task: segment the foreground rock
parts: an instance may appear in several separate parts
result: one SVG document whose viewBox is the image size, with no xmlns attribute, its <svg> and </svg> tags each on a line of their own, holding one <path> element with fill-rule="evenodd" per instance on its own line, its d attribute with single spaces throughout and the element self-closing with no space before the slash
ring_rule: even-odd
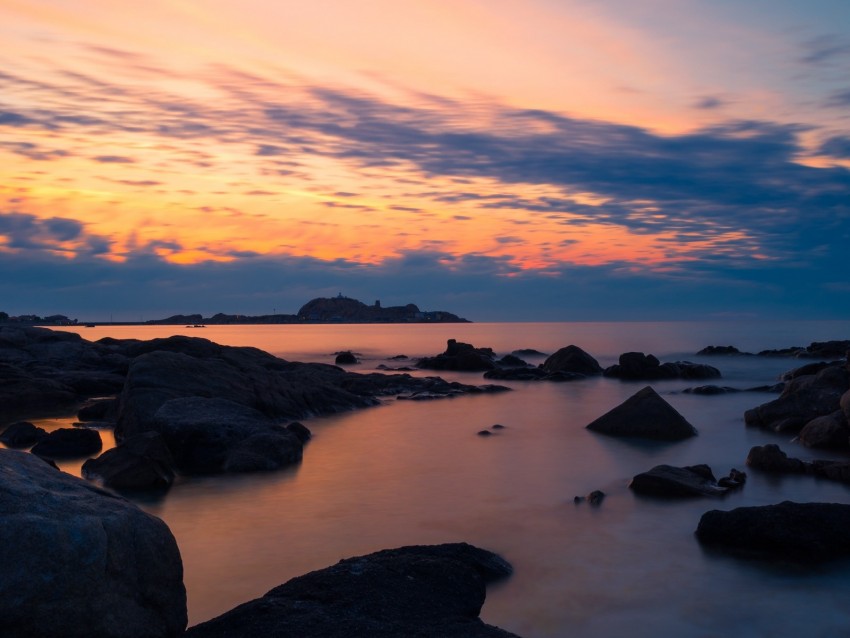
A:
<svg viewBox="0 0 850 638">
<path fill-rule="evenodd" d="M 635 492 L 643 495 L 669 497 L 722 496 L 732 490 L 742 487 L 746 479 L 746 474 L 733 469 L 728 476 L 718 481 L 708 465 L 701 464 L 696 466 L 676 467 L 668 465 L 659 465 L 646 472 L 636 475 L 630 483 L 630 488 Z"/>
<path fill-rule="evenodd" d="M 182 579 L 182 563 L 175 540 L 165 524 L 125 500 L 53 468 L 32 454 L 0 449 L 0 575 L 0 614 L 3 637 L 59 636 L 70 638 L 179 636 L 187 623 L 186 597 Z"/>
<path fill-rule="evenodd" d="M 745 412 L 745 424 L 776 432 L 789 433 L 797 433 L 813 420 L 841 411 L 841 397 L 850 390 L 850 374 L 843 362 L 816 368 L 817 372 L 809 374 L 796 374 L 792 371 L 783 391 L 778 398 Z M 848 419 L 845 413 L 844 422 Z"/>
<path fill-rule="evenodd" d="M 787 501 L 774 505 L 736 508 L 730 511 L 711 510 L 703 515 L 696 530 L 696 536 L 702 544 L 745 555 L 794 561 L 824 561 L 850 556 L 850 505 L 831 503 L 796 503 Z"/>
<path fill-rule="evenodd" d="M 611 436 L 626 437 L 634 437 L 664 441 L 678 441 L 697 435 L 697 430 L 678 412 L 649 386 L 647 386 L 619 405 L 586 426 L 589 430 Z"/>
<path fill-rule="evenodd" d="M 696 379 L 720 378 L 721 372 L 712 366 L 684 361 L 662 363 L 653 355 L 646 355 L 640 352 L 629 352 L 620 355 L 618 363 L 605 369 L 603 374 L 607 377 L 611 377 L 626 380 Z"/>
<path fill-rule="evenodd" d="M 333 566 L 295 578 L 269 592 L 264 596 L 244 604 L 219 617 L 189 629 L 187 638 L 235 638 L 261 636 L 297 636 L 301 638 L 347 638 L 353 636 L 380 638 L 411 636 L 426 638 L 507 638 L 515 635 L 483 623 L 478 617 L 485 598 L 485 584 L 510 575 L 512 567 L 499 556 L 467 544 L 448 544 L 433 546 L 410 546 L 343 560 Z"/>
<path fill-rule="evenodd" d="M 80 469 L 84 478 L 102 482 L 105 486 L 117 489 L 134 490 L 161 490 L 169 488 L 175 479 L 174 462 L 172 456 L 162 437 L 157 432 L 146 432 L 127 439 L 120 445 L 105 452 L 95 459 L 88 459 Z"/>
</svg>

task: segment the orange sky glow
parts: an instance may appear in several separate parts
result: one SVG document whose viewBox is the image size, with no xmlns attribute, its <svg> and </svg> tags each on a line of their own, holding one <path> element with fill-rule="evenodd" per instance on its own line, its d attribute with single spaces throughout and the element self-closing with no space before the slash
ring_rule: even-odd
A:
<svg viewBox="0 0 850 638">
<path fill-rule="evenodd" d="M 85 226 L 84 236 L 57 239 L 51 250 L 72 260 L 95 237 L 100 258 L 120 262 L 141 248 L 173 263 L 226 262 L 247 255 L 287 255 L 375 264 L 413 250 L 498 257 L 519 268 L 541 270 L 565 263 L 659 269 L 709 253 L 734 259 L 766 254 L 754 233 L 719 219 L 696 234 L 684 222 L 695 203 L 684 200 L 663 210 L 644 189 L 617 194 L 563 181 L 505 176 L 477 169 L 483 135 L 498 137 L 508 159 L 511 139 L 540 140 L 541 150 L 562 125 L 553 115 L 587 123 L 590 131 L 570 140 L 593 150 L 592 126 L 625 127 L 671 141 L 730 123 L 769 118 L 778 125 L 806 122 L 799 164 L 826 169 L 849 163 L 817 153 L 821 140 L 846 130 L 846 116 L 837 109 L 817 108 L 800 89 L 815 82 L 776 64 L 795 55 L 781 31 L 743 16 L 733 21 L 715 3 L 651 1 L 615 12 L 601 3 L 503 0 L 451 3 L 435 0 L 370 3 L 207 0 L 119 3 L 103 0 L 41 2 L 0 0 L 0 33 L 3 39 L 2 112 L 12 113 L 0 130 L 0 206 L 42 220 L 73 219 Z M 460 158 L 450 170 L 438 170 L 441 140 L 464 140 L 468 169 Z M 416 137 L 417 153 L 406 155 L 405 139 L 430 134 L 434 145 Z M 821 79 L 827 92 L 840 87 L 829 69 Z M 17 251 L 10 238 L 0 234 L 0 251 Z M 605 211 L 609 204 L 627 212 L 617 220 Z M 667 19 L 677 21 L 678 31 L 660 31 Z M 498 168 L 500 157 L 487 147 L 488 160 Z M 396 126 L 407 138 L 385 139 Z M 394 153 L 386 162 L 378 152 L 387 147 Z M 377 145 L 363 151 L 363 139 Z"/>
</svg>

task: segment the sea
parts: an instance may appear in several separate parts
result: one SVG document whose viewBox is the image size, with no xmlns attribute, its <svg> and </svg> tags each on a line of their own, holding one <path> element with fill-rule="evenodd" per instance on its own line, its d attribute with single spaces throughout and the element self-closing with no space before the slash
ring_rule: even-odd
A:
<svg viewBox="0 0 850 638">
<path fill-rule="evenodd" d="M 585 426 L 648 384 L 599 377 L 573 382 L 504 382 L 513 392 L 420 402 L 385 399 L 380 406 L 302 421 L 314 432 L 299 466 L 273 473 L 180 478 L 164 498 L 135 498 L 140 507 L 165 521 L 176 537 L 183 559 L 191 625 L 212 618 L 292 578 L 349 557 L 398 546 L 465 541 L 500 554 L 514 566 L 513 576 L 489 587 L 482 620 L 525 637 L 704 637 L 723 636 L 820 637 L 850 635 L 850 562 L 842 561 L 816 567 L 735 558 L 703 549 L 693 535 L 702 514 L 708 510 L 777 503 L 785 500 L 850 503 L 850 487 L 810 477 L 774 477 L 750 471 L 744 488 L 722 498 L 671 500 L 640 497 L 629 490 L 630 478 L 659 464 L 708 464 L 718 478 L 744 466 L 749 448 L 773 442 L 798 458 L 841 458 L 840 454 L 806 449 L 787 436 L 745 427 L 743 413 L 775 395 L 751 392 L 704 396 L 681 392 L 704 381 L 657 381 L 650 384 L 698 429 L 699 436 L 679 443 L 638 443 L 593 434 Z M 850 337 L 850 322 L 727 321 L 707 322 L 469 323 L 465 324 L 178 326 L 104 326 L 68 328 L 91 340 L 106 337 L 147 339 L 181 333 L 229 345 L 257 347 L 288 360 L 332 363 L 337 351 L 352 350 L 361 362 L 350 370 L 370 373 L 382 365 L 395 366 L 441 352 L 451 338 L 504 353 L 532 348 L 546 354 L 574 343 L 608 367 L 625 351 L 652 353 L 663 361 L 685 360 L 716 365 L 723 375 L 716 383 L 741 389 L 774 383 L 783 372 L 808 362 L 798 359 L 739 356 L 701 357 L 694 354 L 708 345 L 732 345 L 749 353 Z M 487 383 L 480 373 L 415 371 L 472 384 Z M 573 500 L 596 489 L 607 494 L 599 506 Z M 47 428 L 67 426 L 74 418 L 39 420 Z M 476 434 L 497 424 L 505 426 L 487 438 Z M 78 475 L 81 462 L 68 462 L 61 468 Z M 542 363 L 543 356 L 526 356 L 529 363 Z M 107 446 L 115 445 L 109 431 L 103 433 Z"/>
</svg>

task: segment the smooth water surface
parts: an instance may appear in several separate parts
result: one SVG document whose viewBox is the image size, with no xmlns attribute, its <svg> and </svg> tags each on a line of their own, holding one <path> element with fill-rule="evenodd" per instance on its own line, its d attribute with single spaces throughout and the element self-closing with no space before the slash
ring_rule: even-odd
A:
<svg viewBox="0 0 850 638">
<path fill-rule="evenodd" d="M 775 441 L 794 457 L 824 457 L 783 438 L 744 427 L 743 411 L 773 398 L 770 394 L 744 393 L 706 397 L 680 393 L 694 382 L 659 381 L 652 386 L 699 429 L 700 436 L 677 444 L 636 444 L 589 433 L 584 426 L 647 384 L 596 378 L 572 383 L 509 383 L 513 392 L 418 403 L 389 400 L 379 407 L 304 421 L 314 434 L 300 466 L 280 473 L 180 479 L 164 499 L 139 505 L 165 520 L 175 534 L 183 556 L 191 625 L 213 617 L 291 578 L 346 557 L 408 544 L 466 541 L 500 553 L 515 566 L 515 575 L 490 589 L 482 615 L 486 621 L 529 638 L 555 636 L 829 636 L 850 634 L 850 563 L 809 570 L 747 562 L 705 553 L 692 535 L 703 511 L 772 503 L 784 500 L 850 502 L 849 487 L 804 477 L 776 479 L 750 472 L 744 490 L 719 500 L 662 501 L 637 497 L 627 488 L 630 477 L 663 462 L 679 466 L 707 462 L 718 476 L 742 468 L 750 447 Z M 849 337 L 850 322 L 752 323 L 640 323 L 225 326 L 190 329 L 163 326 L 78 328 L 89 340 L 104 336 L 146 338 L 181 333 L 232 345 L 253 345 L 290 360 L 332 362 L 335 351 L 352 349 L 364 361 L 352 370 L 369 372 L 399 353 L 413 357 L 441 353 L 448 337 L 495 349 L 500 355 L 523 347 L 548 352 L 575 343 L 609 366 L 621 352 L 636 350 L 655 354 L 664 361 L 687 359 L 717 365 L 725 375 L 718 383 L 743 388 L 772 383 L 781 372 L 801 364 L 796 360 L 748 357 L 698 358 L 693 353 L 708 345 L 734 345 L 749 352 Z M 599 508 L 572 500 L 597 488 L 608 494 Z M 485 383 L 478 373 L 441 374 L 468 383 Z M 498 422 L 507 427 L 486 439 L 475 433 Z"/>
</svg>

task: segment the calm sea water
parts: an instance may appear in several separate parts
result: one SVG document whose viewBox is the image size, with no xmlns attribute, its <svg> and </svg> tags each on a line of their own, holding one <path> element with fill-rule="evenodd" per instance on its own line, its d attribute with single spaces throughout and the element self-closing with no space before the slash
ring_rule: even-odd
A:
<svg viewBox="0 0 850 638">
<path fill-rule="evenodd" d="M 751 473 L 744 489 L 721 500 L 660 501 L 637 497 L 627 488 L 630 477 L 662 462 L 677 465 L 708 463 L 717 476 L 742 468 L 750 447 L 775 441 L 794 456 L 825 458 L 781 437 L 744 428 L 743 411 L 774 397 L 750 393 L 705 397 L 679 393 L 689 382 L 657 382 L 652 385 L 698 429 L 701 435 L 683 443 L 637 445 L 588 433 L 583 426 L 646 385 L 599 378 L 570 383 L 511 383 L 511 393 L 420 403 L 389 400 L 379 407 L 305 421 L 314 434 L 300 466 L 281 473 L 182 479 L 163 500 L 138 504 L 168 523 L 182 550 L 191 624 L 211 618 L 297 575 L 330 565 L 345 557 L 408 544 L 466 541 L 500 553 L 515 566 L 515 576 L 490 589 L 482 615 L 485 620 L 526 637 L 795 636 L 850 635 L 850 563 L 809 570 L 750 563 L 705 553 L 692 536 L 703 511 L 773 503 L 784 500 L 850 502 L 849 487 L 808 478 L 777 479 Z M 693 354 L 706 345 L 734 345 L 749 352 L 849 337 L 850 322 L 723 323 L 591 323 L 408 325 L 212 326 L 202 329 L 166 327 L 100 327 L 77 330 L 90 340 L 105 336 L 147 338 L 178 333 L 204 337 L 223 344 L 255 346 L 291 360 L 332 362 L 335 351 L 350 349 L 360 353 L 364 373 L 400 353 L 413 357 L 441 353 L 448 337 L 495 349 L 500 354 L 526 347 L 550 353 L 567 344 L 578 344 L 607 366 L 622 352 L 636 350 L 656 354 L 662 361 L 684 359 L 711 363 L 723 371 L 722 384 L 745 388 L 771 382 L 800 361 L 740 357 L 700 359 Z M 608 494 L 600 507 L 573 503 L 573 497 L 599 488 Z M 484 383 L 479 373 L 442 374 L 469 383 Z M 486 439 L 475 433 L 498 422 L 507 428 Z M 62 419 L 43 422 L 51 428 L 66 423 Z M 79 473 L 79 462 L 64 468 Z"/>
</svg>

